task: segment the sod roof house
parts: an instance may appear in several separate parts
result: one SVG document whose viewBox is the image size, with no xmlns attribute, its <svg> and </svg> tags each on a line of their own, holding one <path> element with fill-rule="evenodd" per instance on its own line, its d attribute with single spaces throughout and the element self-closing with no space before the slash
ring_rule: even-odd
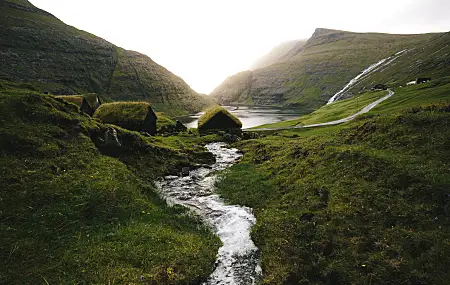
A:
<svg viewBox="0 0 450 285">
<path fill-rule="evenodd" d="M 157 117 L 149 104 L 145 102 L 116 102 L 103 104 L 97 109 L 93 117 L 100 119 L 102 122 L 119 126 L 129 130 L 147 132 L 152 135 L 156 133 L 156 127 Z"/>
<path fill-rule="evenodd" d="M 101 99 L 95 94 L 88 94 L 84 95 L 66 95 L 56 96 L 56 98 L 59 98 L 75 104 L 79 106 L 80 110 L 89 115 L 92 116 L 100 105 L 102 104 Z"/>
<path fill-rule="evenodd" d="M 198 125 L 198 131 L 217 130 L 221 130 L 238 129 L 242 128 L 242 124 L 239 119 L 230 113 L 223 107 L 218 106 L 210 109 L 203 115 L 199 118 Z"/>
</svg>

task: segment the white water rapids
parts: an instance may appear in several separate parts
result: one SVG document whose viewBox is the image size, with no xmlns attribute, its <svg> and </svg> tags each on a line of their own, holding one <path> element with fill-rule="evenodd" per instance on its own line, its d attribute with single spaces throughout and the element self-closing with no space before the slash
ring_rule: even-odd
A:
<svg viewBox="0 0 450 285">
<path fill-rule="evenodd" d="M 259 264 L 258 251 L 250 236 L 250 231 L 256 220 L 252 213 L 252 209 L 236 205 L 227 205 L 214 191 L 214 184 L 217 178 L 214 172 L 223 170 L 234 164 L 241 156 L 236 149 L 225 148 L 226 143 L 213 143 L 206 145 L 207 150 L 215 155 L 216 161 L 211 168 L 201 168 L 191 171 L 188 177 L 168 176 L 157 184 L 163 196 L 170 202 L 187 206 L 198 213 L 211 225 L 223 244 L 217 255 L 216 266 L 215 270 L 204 285 L 256 284 L 261 275 L 261 268 Z"/>
<path fill-rule="evenodd" d="M 343 93 L 347 91 L 353 86 L 368 75 L 390 64 L 404 53 L 408 51 L 407 50 L 403 50 L 398 52 L 394 55 L 383 59 L 376 63 L 371 65 L 365 69 L 358 75 L 354 78 L 350 80 L 348 84 L 342 89 L 332 96 L 329 100 L 327 104 L 330 104 L 338 100 L 342 97 Z"/>
</svg>

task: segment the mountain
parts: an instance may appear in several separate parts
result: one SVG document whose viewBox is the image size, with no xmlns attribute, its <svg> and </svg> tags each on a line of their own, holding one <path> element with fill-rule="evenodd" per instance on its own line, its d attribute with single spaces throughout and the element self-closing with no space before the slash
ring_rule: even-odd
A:
<svg viewBox="0 0 450 285">
<path fill-rule="evenodd" d="M 274 48 L 268 53 L 260 58 L 252 65 L 250 69 L 253 70 L 266 67 L 273 64 L 281 61 L 286 60 L 297 54 L 302 50 L 307 40 L 298 40 L 296 41 L 290 41 L 282 43 Z"/>
<path fill-rule="evenodd" d="M 438 52 L 438 48 L 444 48 L 439 52 L 448 60 L 448 34 L 395 35 L 391 34 L 369 33 L 358 33 L 318 28 L 297 53 L 283 60 L 266 67 L 230 76 L 210 94 L 222 104 L 230 104 L 271 105 L 296 107 L 307 113 L 326 103 L 330 98 L 363 70 L 385 58 L 392 56 L 401 51 L 408 50 L 404 55 L 404 65 L 408 65 L 409 60 L 407 54 L 418 53 L 416 60 L 420 60 L 423 56 Z M 405 77 L 427 76 L 432 70 L 435 75 L 441 75 L 449 72 L 449 67 L 443 65 L 441 57 L 440 61 L 432 60 L 425 64 L 419 66 L 411 65 L 411 71 Z M 366 87 L 373 82 L 382 83 L 394 82 L 389 73 L 379 82 L 374 79 L 366 81 L 366 85 L 361 85 L 360 89 Z M 445 45 L 433 46 L 432 42 L 440 42 Z M 244 73 L 247 80 L 242 77 Z"/>
<path fill-rule="evenodd" d="M 201 110 L 206 104 L 204 98 L 191 89 L 182 79 L 156 63 L 146 55 L 133 51 L 125 50 L 94 35 L 67 25 L 49 13 L 34 6 L 29 2 L 24 0 L 0 0 L 0 43 L 1 55 L 0 84 L 27 88 L 42 92 L 47 91 L 53 94 L 76 94 L 90 92 L 98 93 L 112 100 L 141 100 L 148 101 L 159 111 L 163 111 L 173 115 L 191 113 Z"/>
</svg>

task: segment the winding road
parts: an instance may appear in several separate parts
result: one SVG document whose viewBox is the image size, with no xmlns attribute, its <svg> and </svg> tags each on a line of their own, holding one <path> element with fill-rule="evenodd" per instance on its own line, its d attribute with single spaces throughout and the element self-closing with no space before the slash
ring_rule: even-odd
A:
<svg viewBox="0 0 450 285">
<path fill-rule="evenodd" d="M 385 96 L 375 101 L 368 105 L 358 112 L 348 117 L 341 119 L 333 121 L 322 123 L 298 126 L 292 126 L 273 128 L 269 128 L 249 129 L 245 129 L 242 131 L 273 131 L 280 130 L 297 129 L 317 127 L 324 126 L 332 125 L 336 125 L 350 121 L 360 115 L 368 112 L 380 103 L 384 101 L 389 98 L 395 94 L 392 90 L 388 89 L 388 95 Z"/>
</svg>

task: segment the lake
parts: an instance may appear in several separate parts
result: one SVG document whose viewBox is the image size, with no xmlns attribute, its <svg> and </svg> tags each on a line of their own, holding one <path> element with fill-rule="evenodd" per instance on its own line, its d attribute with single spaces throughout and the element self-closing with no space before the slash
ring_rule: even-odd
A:
<svg viewBox="0 0 450 285">
<path fill-rule="evenodd" d="M 237 117 L 241 121 L 243 125 L 243 129 L 250 128 L 261 125 L 265 124 L 274 123 L 282 121 L 295 119 L 301 116 L 301 113 L 296 109 L 285 108 L 265 107 L 252 107 L 242 106 L 238 107 L 232 106 L 222 106 L 225 108 L 231 113 Z M 189 128 L 197 128 L 197 123 L 200 116 L 204 114 L 204 111 L 196 114 L 175 118 L 178 120 Z"/>
</svg>

